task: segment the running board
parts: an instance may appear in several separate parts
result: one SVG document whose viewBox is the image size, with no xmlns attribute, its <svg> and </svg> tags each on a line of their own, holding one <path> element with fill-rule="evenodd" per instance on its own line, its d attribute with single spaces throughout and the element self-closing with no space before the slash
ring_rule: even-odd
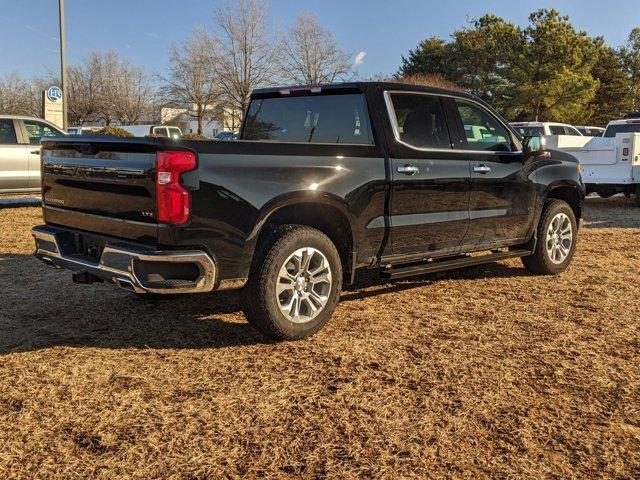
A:
<svg viewBox="0 0 640 480">
<path fill-rule="evenodd" d="M 392 280 L 430 273 L 443 271 L 479 265 L 506 259 L 528 256 L 534 253 L 528 250 L 511 250 L 513 251 L 498 252 L 480 256 L 467 256 L 460 258 L 446 260 L 436 260 L 426 263 L 413 264 L 409 266 L 401 266 L 388 269 L 380 273 L 383 277 Z"/>
</svg>

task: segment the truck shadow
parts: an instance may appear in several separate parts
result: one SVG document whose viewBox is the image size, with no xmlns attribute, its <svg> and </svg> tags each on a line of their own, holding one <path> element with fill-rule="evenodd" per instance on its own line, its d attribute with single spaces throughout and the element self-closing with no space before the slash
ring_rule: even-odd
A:
<svg viewBox="0 0 640 480">
<path fill-rule="evenodd" d="M 118 349 L 131 348 L 172 349 L 191 349 L 220 348 L 271 343 L 268 339 L 250 327 L 241 311 L 241 293 L 237 291 L 216 292 L 200 295 L 151 298 L 141 298 L 106 284 L 75 286 L 71 282 L 69 273 L 44 267 L 39 261 L 28 255 L 0 255 L 0 291 L 4 292 L 0 305 L 0 355 L 64 346 Z M 342 294 L 341 301 L 347 303 L 378 295 L 417 288 L 445 279 L 471 279 L 498 276 L 505 277 L 528 275 L 524 269 L 501 264 L 491 264 L 485 266 L 422 276 L 393 283 L 381 280 L 374 272 L 364 272 L 357 277 L 355 285 L 347 287 Z"/>
<path fill-rule="evenodd" d="M 640 207 L 636 206 L 633 198 L 629 199 L 620 194 L 606 199 L 595 196 L 591 196 L 586 199 L 584 205 L 583 226 L 590 229 L 613 228 L 640 228 Z"/>
</svg>

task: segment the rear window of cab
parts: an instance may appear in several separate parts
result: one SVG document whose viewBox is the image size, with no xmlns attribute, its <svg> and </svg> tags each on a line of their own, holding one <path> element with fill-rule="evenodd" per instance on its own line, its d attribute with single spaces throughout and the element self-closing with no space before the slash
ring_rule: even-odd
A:
<svg viewBox="0 0 640 480">
<path fill-rule="evenodd" d="M 280 142 L 339 144 L 374 145 L 368 111 L 363 94 L 337 94 L 333 95 L 301 96 L 255 99 L 251 101 L 241 136 L 245 140 L 252 140 Z"/>
</svg>

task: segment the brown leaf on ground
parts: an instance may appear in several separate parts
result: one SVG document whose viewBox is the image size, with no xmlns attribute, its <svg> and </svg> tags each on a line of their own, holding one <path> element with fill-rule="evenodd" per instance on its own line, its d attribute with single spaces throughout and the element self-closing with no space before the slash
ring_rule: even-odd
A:
<svg viewBox="0 0 640 480">
<path fill-rule="evenodd" d="M 640 210 L 623 197 L 605 200 L 589 198 L 574 264 L 558 277 L 530 276 L 517 260 L 390 283 L 363 275 L 357 287 L 344 292 L 334 318 L 317 336 L 301 342 L 273 344 L 251 330 L 238 308 L 237 292 L 145 301 L 108 285 L 75 286 L 67 272 L 51 270 L 30 256 L 33 247 L 29 229 L 41 221 L 39 208 L 0 209 L 0 478 L 302 478 L 446 478 L 640 478 Z"/>
</svg>

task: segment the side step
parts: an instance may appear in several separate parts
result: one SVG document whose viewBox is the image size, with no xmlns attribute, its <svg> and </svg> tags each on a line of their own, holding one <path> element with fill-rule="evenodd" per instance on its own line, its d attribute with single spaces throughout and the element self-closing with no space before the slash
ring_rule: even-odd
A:
<svg viewBox="0 0 640 480">
<path fill-rule="evenodd" d="M 479 265 L 501 260 L 531 255 L 533 252 L 526 250 L 514 250 L 510 251 L 502 251 L 474 257 L 471 256 L 457 257 L 453 259 L 436 260 L 426 263 L 424 262 L 407 266 L 400 266 L 385 270 L 380 274 L 385 278 L 394 280 L 423 274 L 443 271 Z"/>
</svg>

